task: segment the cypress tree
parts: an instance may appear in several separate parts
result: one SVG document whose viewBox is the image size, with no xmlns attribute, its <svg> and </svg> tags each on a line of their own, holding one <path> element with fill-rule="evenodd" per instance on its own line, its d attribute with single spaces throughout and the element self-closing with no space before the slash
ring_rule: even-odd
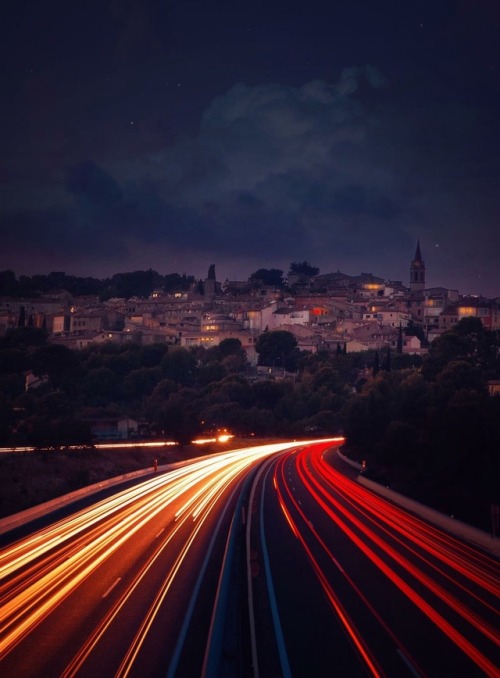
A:
<svg viewBox="0 0 500 678">
<path fill-rule="evenodd" d="M 403 351 L 403 339 L 402 326 L 400 322 L 397 344 L 397 353 L 402 355 Z"/>
<path fill-rule="evenodd" d="M 24 305 L 20 307 L 18 321 L 18 327 L 24 327 L 26 323 L 26 316 L 25 309 Z"/>
<path fill-rule="evenodd" d="M 384 363 L 384 370 L 388 372 L 392 371 L 391 370 L 391 352 L 389 344 L 387 347 L 387 351 Z"/>
</svg>

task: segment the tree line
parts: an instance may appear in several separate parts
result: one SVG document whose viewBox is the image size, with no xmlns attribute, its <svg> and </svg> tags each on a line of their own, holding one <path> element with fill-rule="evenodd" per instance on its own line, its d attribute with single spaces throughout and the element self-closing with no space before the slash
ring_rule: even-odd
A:
<svg viewBox="0 0 500 678">
<path fill-rule="evenodd" d="M 11 270 L 0 271 L 0 296 L 19 298 L 36 298 L 43 294 L 63 290 L 74 296 L 96 296 L 103 301 L 113 298 L 149 297 L 155 289 L 169 293 L 192 290 L 203 292 L 203 281 L 196 279 L 193 275 L 170 273 L 163 275 L 152 269 L 114 274 L 108 278 L 81 277 L 69 275 L 63 272 L 54 272 L 30 276 L 22 275 L 17 278 L 15 273 Z M 248 281 L 256 284 L 284 288 L 286 283 L 283 270 L 262 268 L 250 274 Z M 319 268 L 310 265 L 307 261 L 291 263 L 288 274 L 306 275 L 310 277 L 319 274 Z"/>
<path fill-rule="evenodd" d="M 173 273 L 161 275 L 153 269 L 115 274 L 109 278 L 100 279 L 92 277 L 81 277 L 69 275 L 63 272 L 53 272 L 47 275 L 42 274 L 30 276 L 22 275 L 17 278 L 14 272 L 10 270 L 0 271 L 0 295 L 15 298 L 36 298 L 41 295 L 63 290 L 73 296 L 96 296 L 103 301 L 113 298 L 149 297 L 154 290 L 162 290 L 168 293 L 188 290 L 196 286 L 197 282 L 192 275 Z"/>
<path fill-rule="evenodd" d="M 346 353 L 339 344 L 336 351 L 301 352 L 290 332 L 263 332 L 256 344 L 262 374 L 250 367 L 239 339 L 226 339 L 214 348 L 185 348 L 163 344 L 144 346 L 130 342 L 121 345 L 109 342 L 77 351 L 49 342 L 43 330 L 29 326 L 12 329 L 0 338 L 0 445 L 66 445 L 90 442 L 90 423 L 100 418 L 125 417 L 137 419 L 151 436 L 164 436 L 185 443 L 200 433 L 223 427 L 241 435 L 301 438 L 344 434 L 347 439 L 346 451 L 359 461 L 366 461 L 369 475 L 399 490 L 478 523 L 487 519 L 489 504 L 500 503 L 500 397 L 488 395 L 488 381 L 500 379 L 500 333 L 486 330 L 477 318 L 466 318 L 433 342 L 424 358 L 390 352 Z M 38 388 L 25 389 L 25 374 L 29 371 L 42 380 Z"/>
</svg>

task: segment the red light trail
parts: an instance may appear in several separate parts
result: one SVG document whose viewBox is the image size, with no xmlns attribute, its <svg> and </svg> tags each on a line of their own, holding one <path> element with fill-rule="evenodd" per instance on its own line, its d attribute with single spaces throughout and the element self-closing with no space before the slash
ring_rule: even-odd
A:
<svg viewBox="0 0 500 678">
<path fill-rule="evenodd" d="M 437 627 L 488 676 L 499 676 L 498 668 L 479 647 L 488 647 L 492 655 L 499 646 L 498 613 L 491 596 L 498 600 L 500 589 L 498 563 L 386 501 L 337 471 L 325 459 L 324 453 L 331 445 L 320 443 L 282 457 L 276 463 L 274 481 L 280 505 L 291 529 L 302 545 L 325 592 L 347 632 L 353 640 L 372 675 L 379 675 L 380 671 L 365 642 L 330 587 L 327 576 L 309 545 L 311 536 L 343 574 L 360 597 L 401 649 L 404 644 L 394 631 L 387 626 L 361 589 L 333 557 L 317 520 L 312 521 L 304 507 L 304 501 L 299 503 L 295 489 L 285 477 L 285 467 L 292 464 L 300 481 L 301 488 L 307 491 L 316 508 L 320 508 L 326 518 L 338 527 L 375 566 Z M 418 667 L 408 650 L 402 649 L 412 666 Z"/>
</svg>

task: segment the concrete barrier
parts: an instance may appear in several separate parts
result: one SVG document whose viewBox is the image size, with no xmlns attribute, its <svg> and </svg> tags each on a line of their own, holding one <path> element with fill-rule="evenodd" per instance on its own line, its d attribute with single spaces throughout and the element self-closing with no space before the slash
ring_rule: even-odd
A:
<svg viewBox="0 0 500 678">
<path fill-rule="evenodd" d="M 352 467 L 355 468 L 360 471 L 364 468 L 362 464 L 354 461 L 345 456 L 341 451 L 341 448 L 336 448 L 337 455 L 346 463 Z"/>
<path fill-rule="evenodd" d="M 483 531 L 455 519 L 396 492 L 359 474 L 357 481 L 369 489 L 462 539 L 500 558 L 500 538 L 496 538 Z M 122 483 L 134 478 L 155 474 L 154 470 L 148 468 L 132 472 L 90 485 L 35 506 L 7 517 L 0 519 L 0 535 L 45 515 L 61 507 L 106 488 Z M 362 470 L 362 464 L 349 459 L 337 449 L 337 455 L 345 462 L 358 470 Z M 184 463 L 183 461 L 158 467 L 157 472 L 168 471 Z"/>
<path fill-rule="evenodd" d="M 155 471 L 151 468 L 147 468 L 131 472 L 87 486 L 24 510 L 7 517 L 0 519 L 0 534 L 2 534 L 50 513 L 61 507 L 69 504 L 79 499 L 95 493 L 99 491 L 141 476 L 154 475 Z M 157 472 L 167 471 L 175 467 L 178 464 L 169 464 L 158 467 Z"/>
<path fill-rule="evenodd" d="M 53 499 L 0 519 L 0 534 L 7 532 L 19 526 L 30 522 L 74 501 L 102 490 L 138 477 L 158 474 L 156 473 L 166 472 L 193 462 L 197 461 L 200 457 L 195 457 L 187 460 L 174 462 L 157 467 L 156 471 L 151 467 L 131 472 L 89 485 L 69 493 L 60 496 Z M 202 458 L 214 457 L 221 453 L 215 453 L 210 455 L 206 455 Z"/>
<path fill-rule="evenodd" d="M 479 529 L 469 525 L 398 493 L 360 474 L 357 478 L 358 482 L 372 491 L 388 499 L 394 503 L 408 510 L 431 523 L 473 545 L 487 551 L 496 557 L 500 557 L 500 540 Z M 361 471 L 363 468 L 362 464 L 349 459 L 337 448 L 337 454 L 344 462 Z"/>
<path fill-rule="evenodd" d="M 356 480 L 361 484 L 376 493 L 388 499 L 394 503 L 400 506 L 459 538 L 500 558 L 500 540 L 479 529 L 462 522 L 394 491 L 361 475 Z"/>
</svg>

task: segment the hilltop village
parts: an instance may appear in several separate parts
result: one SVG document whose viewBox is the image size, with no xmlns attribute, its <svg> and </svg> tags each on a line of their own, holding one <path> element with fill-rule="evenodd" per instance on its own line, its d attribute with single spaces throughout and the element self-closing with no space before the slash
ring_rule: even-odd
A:
<svg viewBox="0 0 500 678">
<path fill-rule="evenodd" d="M 461 296 L 457 290 L 426 287 L 426 265 L 419 244 L 409 265 L 408 285 L 371 275 L 322 274 L 307 262 L 292 262 L 285 280 L 279 269 L 259 269 L 245 281 L 218 281 L 214 264 L 203 281 L 179 274 L 161 275 L 153 270 L 119 274 L 104 280 L 74 278 L 61 273 L 15 279 L 13 272 L 0 272 L 0 420 L 0 447 L 5 445 L 8 495 L 0 499 L 0 513 L 13 511 L 114 474 L 124 467 L 106 463 L 95 444 L 122 441 L 167 441 L 179 443 L 180 459 L 198 437 L 216 440 L 221 432 L 257 439 L 344 435 L 352 458 L 365 461 L 373 478 L 435 507 L 485 525 L 491 504 L 498 505 L 500 420 L 500 300 Z M 26 446 L 41 452 L 30 458 L 40 466 L 20 472 L 18 450 Z M 135 450 L 126 458 L 144 466 L 144 458 Z M 47 464 L 52 464 L 53 476 L 47 481 Z M 27 479 L 41 478 L 35 490 Z M 160 463 L 172 461 L 166 452 Z"/>
<path fill-rule="evenodd" d="M 28 325 L 45 328 L 50 342 L 64 345 L 71 349 L 82 349 L 95 343 L 132 341 L 145 345 L 164 343 L 188 348 L 199 346 L 211 348 L 230 338 L 240 340 L 250 366 L 257 366 L 256 341 L 264 331 L 284 330 L 295 335 L 299 349 L 314 353 L 319 350 L 353 352 L 397 348 L 399 340 L 401 353 L 425 355 L 428 346 L 435 338 L 465 317 L 477 316 L 488 330 L 500 329 L 500 305 L 497 300 L 462 296 L 458 290 L 426 287 L 426 266 L 418 243 L 409 267 L 409 283 L 387 280 L 368 273 L 352 276 L 340 272 L 310 275 L 307 269 L 316 270 L 306 265 L 303 272 L 290 272 L 280 286 L 252 275 L 248 281 L 217 281 L 214 265 L 210 266 L 205 280 L 192 283 L 190 288 L 166 292 L 156 288 L 146 297 L 113 297 L 101 302 L 97 295 L 72 295 L 66 290 L 56 290 L 31 298 L 0 297 L 0 335 L 10 328 Z"/>
</svg>

